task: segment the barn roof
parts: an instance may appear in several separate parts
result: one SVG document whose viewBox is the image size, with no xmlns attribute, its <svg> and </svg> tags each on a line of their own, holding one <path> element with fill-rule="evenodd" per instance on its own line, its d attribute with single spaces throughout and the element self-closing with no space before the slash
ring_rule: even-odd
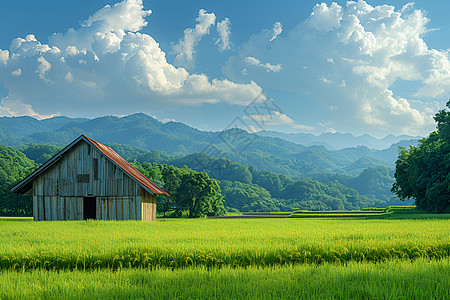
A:
<svg viewBox="0 0 450 300">
<path fill-rule="evenodd" d="M 144 189 L 153 194 L 163 194 L 169 196 L 171 196 L 159 187 L 124 159 L 111 148 L 94 140 L 83 135 L 82 135 L 71 143 L 42 165 L 36 170 L 12 188 L 10 192 L 17 193 L 24 193 L 31 189 L 33 179 L 35 178 L 47 169 L 57 161 L 63 157 L 64 153 L 83 140 L 97 149 L 102 153 L 114 164 L 144 188 Z"/>
</svg>

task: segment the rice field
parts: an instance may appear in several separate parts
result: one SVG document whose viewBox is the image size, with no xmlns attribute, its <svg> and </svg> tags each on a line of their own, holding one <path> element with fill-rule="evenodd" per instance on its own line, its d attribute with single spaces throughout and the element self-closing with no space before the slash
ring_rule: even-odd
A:
<svg viewBox="0 0 450 300">
<path fill-rule="evenodd" d="M 228 299 L 450 299 L 450 221 L 446 219 L 374 219 L 305 218 L 259 219 L 165 219 L 154 222 L 128 221 L 82 221 L 34 222 L 28 219 L 2 218 L 0 222 L 0 299 L 72 299 L 146 298 L 151 299 L 197 299 L 201 298 Z"/>
<path fill-rule="evenodd" d="M 450 256 L 450 221 L 445 219 L 407 220 L 271 219 L 195 219 L 172 219 L 153 222 L 127 221 L 77 221 L 65 222 L 0 221 L 0 270 L 28 271 L 33 270 L 84 270 L 156 269 L 160 268 L 179 269 L 190 267 L 211 269 L 251 267 L 270 267 L 289 266 L 302 264 L 319 265 L 326 263 L 346 264 L 350 262 L 382 262 L 396 260 L 415 260 L 420 258 L 441 260 Z"/>
<path fill-rule="evenodd" d="M 300 264 L 292 266 L 264 268 L 259 267 L 237 268 L 225 267 L 219 270 L 209 270 L 203 267 L 178 269 L 158 268 L 151 271 L 144 269 L 99 270 L 87 271 L 59 271 L 33 270 L 24 272 L 10 271 L 0 271 L 0 299 L 174 299 L 450 299 L 450 260 L 446 258 L 441 260 L 422 259 L 412 260 L 393 260 L 377 263 L 364 263 L 350 262 L 346 265 L 325 263 L 321 265 Z"/>
</svg>

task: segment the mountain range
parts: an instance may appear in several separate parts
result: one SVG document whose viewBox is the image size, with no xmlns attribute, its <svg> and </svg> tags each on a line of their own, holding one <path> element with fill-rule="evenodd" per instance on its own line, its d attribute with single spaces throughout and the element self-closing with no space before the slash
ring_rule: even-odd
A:
<svg viewBox="0 0 450 300">
<path fill-rule="evenodd" d="M 306 146 L 318 145 L 322 145 L 331 150 L 337 150 L 351 147 L 364 146 L 369 148 L 381 150 L 388 148 L 393 144 L 397 143 L 404 140 L 418 140 L 424 137 L 419 136 L 402 135 L 396 136 L 391 134 L 379 139 L 367 134 L 356 136 L 349 133 L 341 133 L 337 132 L 333 133 L 323 133 L 317 136 L 309 133 L 284 133 L 273 131 L 268 131 L 263 130 L 256 133 L 261 136 L 282 138 L 282 139 Z"/>
<path fill-rule="evenodd" d="M 139 163 L 155 163 L 172 165 L 181 168 L 186 166 L 196 171 L 205 171 L 213 178 L 219 180 L 228 207 L 234 209 L 263 211 L 286 210 L 296 196 L 300 202 L 307 198 L 316 199 L 312 202 L 304 203 L 309 210 L 314 203 L 314 209 L 348 209 L 402 204 L 390 191 L 394 180 L 394 163 L 398 155 L 398 146 L 405 147 L 417 144 L 417 137 L 403 136 L 398 137 L 388 136 L 381 141 L 368 135 L 357 137 L 347 134 L 324 134 L 317 137 L 306 134 L 287 134 L 272 132 L 249 133 L 240 129 L 232 129 L 216 132 L 199 130 L 178 122 L 163 123 L 152 117 L 144 114 L 136 114 L 124 117 L 106 116 L 93 119 L 57 117 L 40 121 L 31 117 L 0 117 L 0 144 L 11 146 L 39 164 L 44 162 L 61 148 L 83 134 L 110 146 L 128 161 Z M 368 145 L 396 142 L 383 149 L 375 149 L 362 144 L 364 139 L 372 142 Z M 301 136 L 306 145 L 293 142 L 293 137 L 298 140 Z M 339 198 L 344 206 L 331 204 Z M 308 189 L 307 195 L 317 195 L 312 198 L 302 195 Z M 357 146 L 342 148 L 346 143 Z M 308 143 L 304 137 L 310 138 Z"/>
<path fill-rule="evenodd" d="M 350 134 L 331 133 L 318 136 L 307 134 L 287 134 L 269 131 L 254 133 L 249 133 L 240 129 L 232 129 L 216 132 L 199 130 L 179 122 L 171 122 L 163 123 L 148 115 L 140 113 L 123 117 L 107 116 L 92 119 L 61 117 L 40 120 L 30 117 L 0 117 L 0 144 L 15 146 L 31 143 L 42 144 L 65 145 L 69 143 L 82 133 L 103 143 L 112 143 L 132 146 L 146 150 L 160 150 L 172 155 L 183 156 L 194 153 L 203 152 L 211 156 L 228 159 L 295 178 L 305 178 L 317 173 L 330 172 L 352 175 L 358 174 L 367 167 L 384 166 L 392 169 L 398 154 L 398 146 L 416 145 L 418 137 L 404 136 L 388 136 L 383 139 L 377 139 L 368 135 L 356 137 Z M 383 150 L 378 149 L 384 144 L 390 144 Z M 348 144 L 354 146 L 341 148 Z M 303 141 L 303 144 L 292 141 Z"/>
</svg>

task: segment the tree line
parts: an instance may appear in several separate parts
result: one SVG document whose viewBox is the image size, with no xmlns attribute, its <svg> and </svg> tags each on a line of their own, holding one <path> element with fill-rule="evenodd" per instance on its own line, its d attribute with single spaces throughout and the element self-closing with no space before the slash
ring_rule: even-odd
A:
<svg viewBox="0 0 450 300">
<path fill-rule="evenodd" d="M 167 154 L 160 151 L 148 151 L 125 145 L 111 145 L 117 152 L 128 160 L 134 156 L 134 165 L 145 175 L 171 194 L 172 198 L 162 197 L 158 198 L 158 212 L 172 216 L 200 217 L 207 215 L 220 215 L 228 211 L 255 212 L 272 211 L 313 210 L 332 210 L 359 209 L 367 207 L 383 207 L 401 204 L 400 200 L 390 191 L 394 178 L 393 170 L 383 166 L 365 168 L 358 176 L 343 175 L 329 172 L 317 173 L 309 178 L 296 179 L 280 174 L 264 170 L 259 170 L 252 166 L 238 163 L 225 158 L 215 158 L 202 153 L 196 153 L 182 157 Z M 11 194 L 8 189 L 62 148 L 56 146 L 29 144 L 13 148 L 5 146 L 1 147 L 3 158 L 0 167 L 1 184 L 0 215 L 32 215 L 31 200 L 27 197 Z"/>
<path fill-rule="evenodd" d="M 396 193 L 402 200 L 414 198 L 417 207 L 424 210 L 435 213 L 450 213 L 450 112 L 444 109 L 438 112 L 434 118 L 437 124 L 437 130 L 430 133 L 428 137 L 420 140 L 418 147 L 410 146 L 409 149 L 401 148 L 396 163 L 395 177 L 396 181 L 392 188 L 392 192 Z M 446 108 L 450 108 L 450 99 L 446 104 Z"/>
<path fill-rule="evenodd" d="M 207 215 L 223 215 L 225 211 L 258 212 L 266 212 L 301 210 L 331 210 L 360 209 L 366 207 L 382 207 L 400 203 L 393 194 L 385 195 L 392 182 L 391 171 L 384 167 L 368 168 L 357 177 L 328 173 L 321 173 L 312 178 L 295 180 L 287 176 L 241 164 L 224 158 L 215 158 L 202 153 L 196 153 L 180 158 L 157 151 L 146 151 L 124 145 L 112 145 L 119 154 L 128 158 L 138 152 L 140 160 L 134 159 L 133 163 L 142 173 L 171 194 L 172 198 L 158 196 L 158 211 L 168 216 L 181 217 L 199 217 Z M 9 191 L 12 186 L 61 149 L 57 146 L 29 144 L 14 148 L 1 146 L 3 158 L 0 167 L 1 184 L 0 215 L 32 215 L 31 198 L 19 195 L 12 195 Z"/>
</svg>

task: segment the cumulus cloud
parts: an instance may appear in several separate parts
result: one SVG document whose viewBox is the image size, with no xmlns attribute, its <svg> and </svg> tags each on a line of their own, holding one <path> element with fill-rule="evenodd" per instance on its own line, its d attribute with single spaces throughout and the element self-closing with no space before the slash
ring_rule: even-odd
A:
<svg viewBox="0 0 450 300">
<path fill-rule="evenodd" d="M 59 114 L 84 115 L 90 110 L 93 115 L 104 114 L 126 114 L 138 111 L 146 112 L 161 111 L 180 106 L 193 106 L 208 103 L 225 102 L 236 105 L 246 105 L 263 91 L 254 81 L 244 84 L 227 80 L 211 79 L 203 74 L 190 74 L 186 69 L 172 65 L 167 61 L 165 53 L 151 36 L 140 32 L 147 24 L 146 18 L 151 12 L 143 8 L 142 0 L 128 0 L 104 8 L 93 14 L 76 29 L 70 28 L 64 33 L 57 33 L 49 37 L 47 43 L 38 41 L 34 35 L 13 39 L 9 50 L 0 50 L 0 80 L 8 91 L 8 97 L 2 99 L 0 114 L 7 115 L 25 114 L 39 116 Z M 185 32 L 184 44 L 190 39 L 192 47 L 214 22 L 215 16 L 201 10 L 196 28 Z M 190 47 L 181 47 L 184 51 Z M 193 55 L 194 50 L 190 48 Z"/>
<path fill-rule="evenodd" d="M 31 105 L 24 103 L 19 99 L 11 99 L 8 97 L 6 97 L 0 100 L 0 111 L 3 115 L 12 116 L 20 116 L 25 115 L 34 117 L 38 119 L 45 119 L 61 115 L 57 113 L 55 114 L 40 114 L 36 112 L 32 109 Z"/>
<path fill-rule="evenodd" d="M 257 66 L 262 68 L 266 70 L 268 72 L 272 71 L 273 72 L 280 72 L 281 70 L 281 64 L 273 65 L 269 63 L 262 63 L 257 59 L 253 57 L 249 56 L 245 58 L 245 62 L 251 65 Z"/>
<path fill-rule="evenodd" d="M 207 13 L 204 9 L 200 9 L 199 14 L 196 20 L 198 22 L 194 28 L 188 28 L 184 30 L 184 36 L 173 48 L 174 53 L 177 54 L 175 58 L 175 64 L 178 66 L 190 68 L 194 63 L 195 47 L 204 35 L 209 34 L 209 30 L 211 26 L 215 24 L 216 17 L 214 13 Z"/>
<path fill-rule="evenodd" d="M 273 29 L 272 27 L 273 32 L 272 36 L 269 41 L 271 42 L 277 38 L 282 32 L 283 31 L 282 26 L 280 22 L 276 22 L 275 24 L 274 22 Z"/>
<path fill-rule="evenodd" d="M 1 50 L 0 48 L 0 62 L 5 65 L 6 65 L 9 59 L 9 51 L 7 50 Z"/>
<path fill-rule="evenodd" d="M 252 114 L 248 116 L 244 116 L 244 119 L 255 121 L 259 124 L 263 124 L 263 126 L 270 126 L 287 125 L 292 128 L 297 130 L 304 131 L 309 131 L 314 130 L 314 127 L 309 126 L 295 123 L 294 120 L 282 112 L 275 111 L 270 114 Z M 252 132 L 256 132 L 256 130 L 253 126 L 249 127 L 247 131 Z"/>
<path fill-rule="evenodd" d="M 40 78 L 45 81 L 47 82 L 51 82 L 45 76 L 51 68 L 51 64 L 43 57 L 41 56 L 37 58 L 37 62 L 39 63 L 37 67 L 36 73 L 38 73 Z"/>
<path fill-rule="evenodd" d="M 323 115 L 318 117 L 317 123 L 332 119 L 336 122 L 334 128 L 341 131 L 362 130 L 383 134 L 392 133 L 425 134 L 434 128 L 434 122 L 429 110 L 431 98 L 446 97 L 450 91 L 450 56 L 448 51 L 429 48 L 423 38 L 429 31 L 427 27 L 428 20 L 422 11 L 414 9 L 411 3 L 399 9 L 389 5 L 371 6 L 363 0 L 348 1 L 346 7 L 333 3 L 329 5 L 324 3 L 316 5 L 308 19 L 299 21 L 297 26 L 285 34 L 285 38 L 268 42 L 269 31 L 264 30 L 254 35 L 244 44 L 240 46 L 237 55 L 230 57 L 223 69 L 224 73 L 234 80 L 243 80 L 242 69 L 247 69 L 247 78 L 252 78 L 264 87 L 287 91 L 298 95 L 304 108 L 296 111 L 304 111 L 326 107 L 339 107 L 339 110 L 326 110 Z M 272 61 L 276 59 L 284 70 L 278 74 L 265 72 L 260 68 L 249 68 L 247 57 L 256 57 L 262 61 Z M 397 84 L 408 86 L 408 89 L 400 89 Z"/>
<path fill-rule="evenodd" d="M 178 122 L 174 119 L 172 118 L 165 118 L 160 121 L 165 124 L 169 122 Z"/>
<path fill-rule="evenodd" d="M 11 72 L 11 75 L 14 76 L 20 76 L 22 72 L 20 68 L 17 69 Z"/>
<path fill-rule="evenodd" d="M 219 37 L 216 41 L 215 43 L 218 47 L 221 52 L 231 49 L 230 42 L 231 28 L 230 30 L 231 24 L 231 23 L 228 18 L 225 18 L 224 20 L 218 23 L 217 24 L 217 31 L 219 35 Z"/>
<path fill-rule="evenodd" d="M 69 71 L 65 76 L 65 78 L 68 83 L 72 83 L 74 79 L 73 74 Z"/>
<path fill-rule="evenodd" d="M 143 7 L 142 0 L 129 0 L 118 3 L 113 6 L 107 5 L 95 13 L 82 23 L 81 21 L 81 25 L 86 28 L 91 28 L 97 21 L 99 25 L 98 29 L 102 29 L 97 32 L 111 32 L 115 30 L 131 31 L 134 32 L 138 31 L 147 25 L 145 18 L 146 17 L 151 14 L 151 10 L 144 10 Z"/>
<path fill-rule="evenodd" d="M 340 22 L 342 18 L 342 7 L 334 2 L 329 6 L 325 3 L 316 4 L 308 20 L 307 21 L 308 25 L 313 27 L 318 30 L 323 31 L 329 31 L 340 27 Z"/>
<path fill-rule="evenodd" d="M 35 36 L 31 34 L 27 35 L 25 39 L 21 38 L 17 38 L 12 41 L 10 47 L 11 56 L 33 57 L 34 56 L 46 53 L 56 54 L 60 53 L 60 49 L 56 46 L 51 47 L 45 44 L 41 44 L 35 37 Z"/>
</svg>

